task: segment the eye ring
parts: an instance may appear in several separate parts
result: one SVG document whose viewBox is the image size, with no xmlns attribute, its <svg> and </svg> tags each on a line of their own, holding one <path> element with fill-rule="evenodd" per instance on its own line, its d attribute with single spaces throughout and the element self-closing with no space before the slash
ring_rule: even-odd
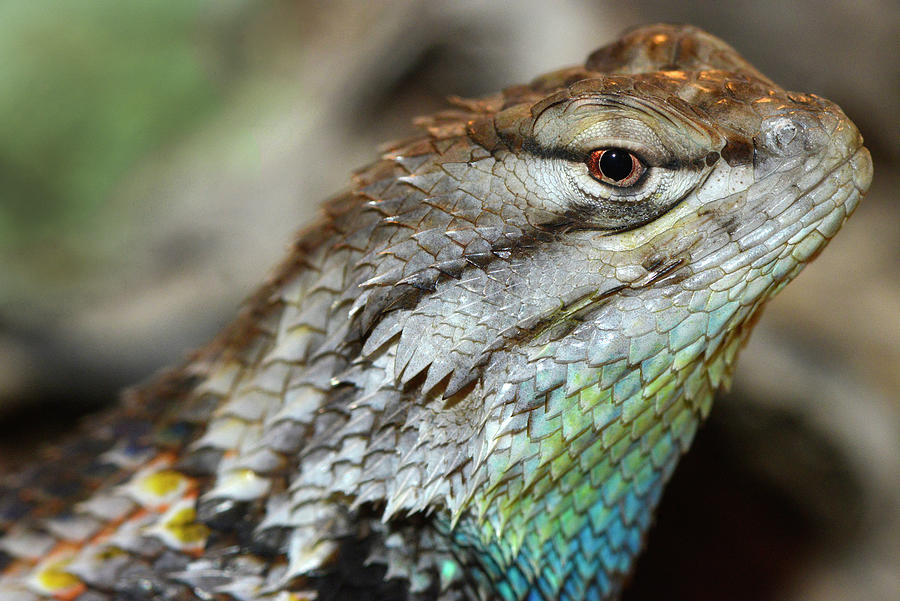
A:
<svg viewBox="0 0 900 601">
<path fill-rule="evenodd" d="M 621 148 L 602 148 L 591 151 L 586 161 L 587 166 L 592 177 L 606 184 L 623 188 L 634 185 L 646 171 L 646 167 L 634 153 Z"/>
</svg>

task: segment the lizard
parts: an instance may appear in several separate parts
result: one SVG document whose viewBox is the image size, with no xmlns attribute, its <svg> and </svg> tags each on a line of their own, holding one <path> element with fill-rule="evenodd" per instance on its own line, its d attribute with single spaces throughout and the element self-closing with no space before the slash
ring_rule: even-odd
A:
<svg viewBox="0 0 900 601">
<path fill-rule="evenodd" d="M 386 146 L 378 160 L 355 173 L 347 190 L 323 204 L 320 217 L 299 234 L 286 257 L 225 331 L 183 363 L 123 393 L 118 406 L 88 419 L 74 435 L 41 451 L 34 461 L 0 478 L 0 596 L 7 601 L 397 599 L 420 600 L 613 600 L 621 594 L 667 481 L 709 411 L 715 392 L 729 385 L 738 353 L 766 303 L 816 257 L 856 207 L 870 185 L 873 163 L 856 127 L 835 104 L 819 96 L 783 90 L 717 37 L 691 26 L 662 24 L 636 28 L 591 54 L 585 62 L 478 99 L 451 98 L 447 109 L 416 121 L 420 134 Z"/>
</svg>

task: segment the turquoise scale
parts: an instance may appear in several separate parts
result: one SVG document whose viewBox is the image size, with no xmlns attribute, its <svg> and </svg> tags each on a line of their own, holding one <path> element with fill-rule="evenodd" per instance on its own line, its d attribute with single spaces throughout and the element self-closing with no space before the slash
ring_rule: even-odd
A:
<svg viewBox="0 0 900 601">
<path fill-rule="evenodd" d="M 622 581 L 640 550 L 654 510 L 683 450 L 689 445 L 706 402 L 687 402 L 682 385 L 697 366 L 690 363 L 676 377 L 656 369 L 654 358 L 621 374 L 612 389 L 603 388 L 603 367 L 586 367 L 582 362 L 565 365 L 546 362 L 532 380 L 521 383 L 518 398 L 530 409 L 527 431 L 514 436 L 508 460 L 498 453 L 489 468 L 502 485 L 486 488 L 485 496 L 473 502 L 483 510 L 481 518 L 466 513 L 449 535 L 460 556 L 478 558 L 473 574 L 484 590 L 496 590 L 503 601 L 572 601 L 608 599 Z M 647 383 L 640 380 L 649 371 L 653 378 L 666 378 L 665 384 L 647 396 Z"/>
</svg>

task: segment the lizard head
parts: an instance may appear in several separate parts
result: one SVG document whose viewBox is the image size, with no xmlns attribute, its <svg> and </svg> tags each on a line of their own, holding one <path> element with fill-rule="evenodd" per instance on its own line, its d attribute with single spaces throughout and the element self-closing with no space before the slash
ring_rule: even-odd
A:
<svg viewBox="0 0 900 601">
<path fill-rule="evenodd" d="M 591 55 L 585 68 L 566 69 L 537 79 L 530 88 L 512 90 L 492 118 L 493 128 L 476 120 L 470 124 L 470 135 L 498 156 L 514 156 L 514 162 L 502 176 L 532 225 L 568 233 L 595 230 L 604 238 L 592 237 L 601 248 L 615 246 L 633 264 L 663 266 L 679 261 L 681 275 L 697 271 L 697 261 L 713 250 L 721 263 L 739 253 L 747 258 L 762 252 L 792 254 L 795 261 L 781 260 L 777 282 L 784 283 L 786 273 L 795 274 L 834 234 L 872 182 L 871 158 L 856 127 L 835 104 L 816 95 L 787 92 L 760 74 L 723 42 L 695 28 L 662 25 L 639 29 Z M 666 235 L 660 244 L 653 236 L 675 232 L 682 236 L 679 244 Z M 529 182 L 523 191 L 516 180 Z"/>
</svg>

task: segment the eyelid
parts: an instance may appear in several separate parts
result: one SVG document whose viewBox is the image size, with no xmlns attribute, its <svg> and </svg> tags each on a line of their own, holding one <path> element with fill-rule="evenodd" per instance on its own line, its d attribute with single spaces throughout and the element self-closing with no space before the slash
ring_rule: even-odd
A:
<svg viewBox="0 0 900 601">
<path fill-rule="evenodd" d="M 563 136 L 563 143 L 570 148 L 587 153 L 598 148 L 622 148 L 636 154 L 645 164 L 654 166 L 668 162 L 671 154 L 665 146 L 657 132 L 641 120 L 633 117 L 602 115 L 594 114 L 569 125 L 572 136 L 567 142 Z"/>
</svg>

